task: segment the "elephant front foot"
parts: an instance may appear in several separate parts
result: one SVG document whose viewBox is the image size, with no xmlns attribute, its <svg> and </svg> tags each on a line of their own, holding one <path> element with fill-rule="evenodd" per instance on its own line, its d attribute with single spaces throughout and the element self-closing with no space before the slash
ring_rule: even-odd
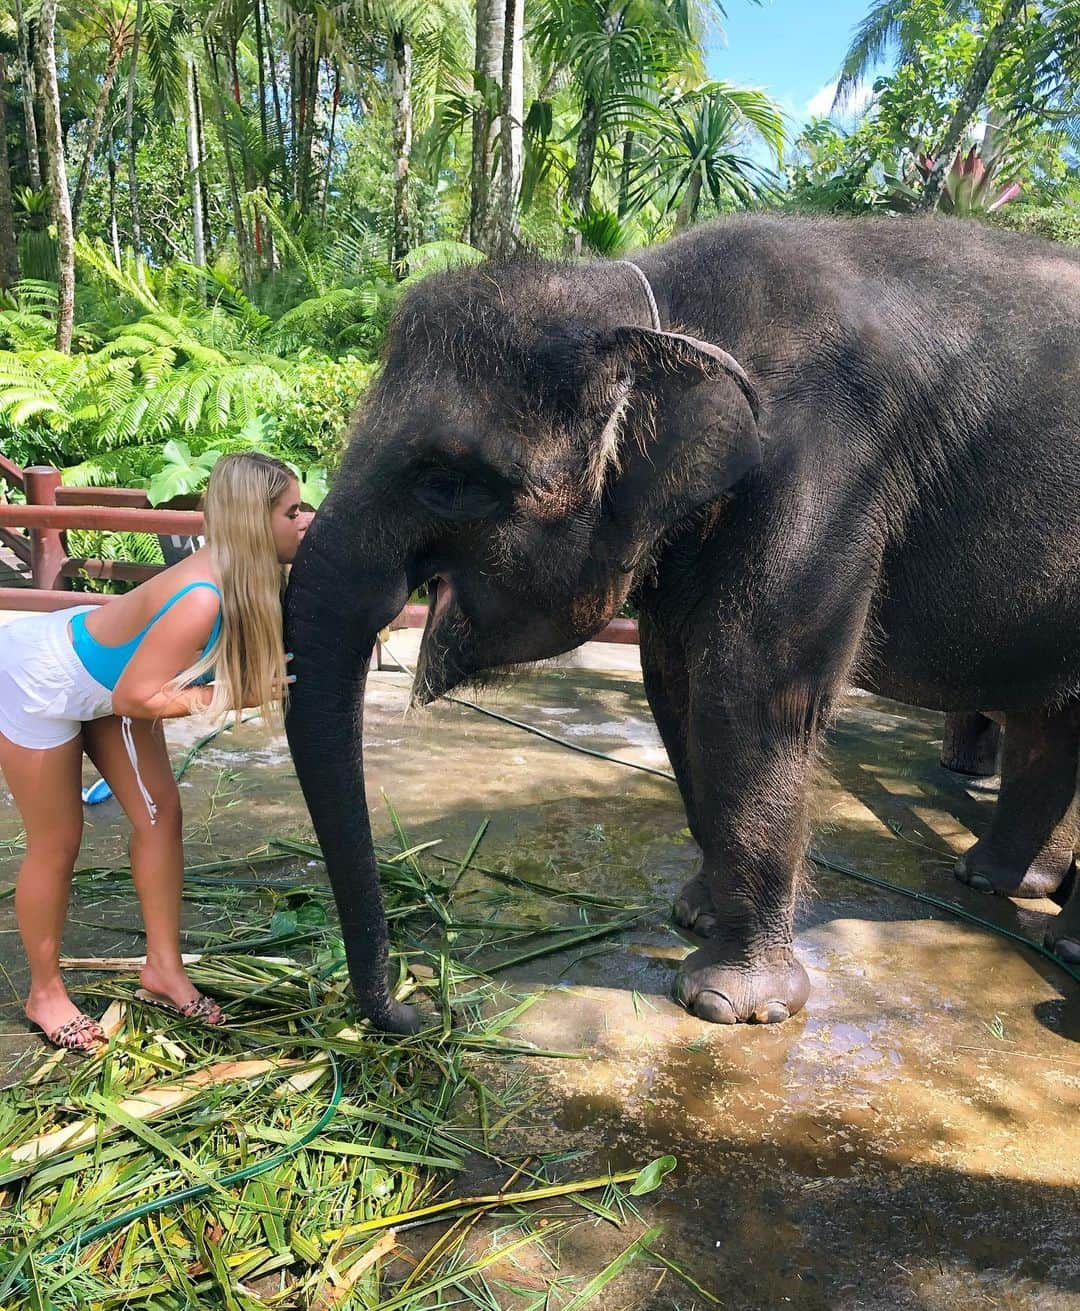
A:
<svg viewBox="0 0 1080 1311">
<path fill-rule="evenodd" d="M 808 975 L 790 948 L 774 948 L 747 960 L 745 953 L 735 956 L 730 944 L 712 943 L 691 954 L 681 965 L 675 987 L 676 1000 L 694 1015 L 711 1023 L 732 1024 L 743 1022 L 775 1023 L 785 1020 L 803 1008 L 810 991 Z"/>
<path fill-rule="evenodd" d="M 1075 867 L 1071 850 L 1058 853 L 1041 853 L 1029 866 L 1019 867 L 997 857 L 984 841 L 980 840 L 956 862 L 954 870 L 956 878 L 976 891 L 1025 899 L 1036 899 L 1054 896 L 1073 876 Z"/>
<path fill-rule="evenodd" d="M 704 876 L 699 874 L 685 885 L 676 898 L 673 909 L 673 917 L 676 924 L 680 927 L 699 936 L 708 938 L 716 936 L 718 919 L 708 884 Z"/>
</svg>

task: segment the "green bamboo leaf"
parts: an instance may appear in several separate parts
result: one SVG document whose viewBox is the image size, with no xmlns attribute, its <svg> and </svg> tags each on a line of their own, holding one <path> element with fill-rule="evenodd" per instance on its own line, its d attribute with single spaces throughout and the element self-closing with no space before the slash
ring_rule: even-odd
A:
<svg viewBox="0 0 1080 1311">
<path fill-rule="evenodd" d="M 629 1245 L 574 1297 L 564 1305 L 561 1311 L 579 1311 L 599 1293 L 629 1265 L 642 1255 L 644 1251 L 662 1232 L 662 1226 L 656 1226 Z"/>
<path fill-rule="evenodd" d="M 205 1184 L 224 1197 L 230 1196 L 218 1183 L 214 1176 L 168 1141 L 164 1136 L 125 1111 L 113 1100 L 103 1095 L 91 1092 L 86 1095 L 85 1100 L 87 1105 L 180 1167 L 187 1175 Z"/>
<path fill-rule="evenodd" d="M 655 1160 L 641 1170 L 629 1191 L 630 1196 L 641 1196 L 656 1190 L 661 1184 L 666 1176 L 677 1167 L 677 1159 L 671 1155 L 666 1155 Z"/>
</svg>

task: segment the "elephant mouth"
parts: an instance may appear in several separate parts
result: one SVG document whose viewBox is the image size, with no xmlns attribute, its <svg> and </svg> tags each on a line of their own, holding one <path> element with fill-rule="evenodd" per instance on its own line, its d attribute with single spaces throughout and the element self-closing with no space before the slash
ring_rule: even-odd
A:
<svg viewBox="0 0 1080 1311">
<path fill-rule="evenodd" d="M 428 583 L 429 597 L 433 603 L 432 608 L 431 621 L 432 625 L 437 624 L 453 602 L 454 598 L 454 590 L 452 582 L 443 576 L 437 576 Z"/>
<path fill-rule="evenodd" d="M 454 611 L 459 619 L 463 619 L 452 580 L 443 575 L 437 575 L 427 582 L 427 591 L 430 603 L 429 611 L 422 638 L 412 695 L 413 704 L 426 705 L 442 696 L 460 681 L 462 675 L 448 647 L 447 637 L 454 624 Z"/>
</svg>

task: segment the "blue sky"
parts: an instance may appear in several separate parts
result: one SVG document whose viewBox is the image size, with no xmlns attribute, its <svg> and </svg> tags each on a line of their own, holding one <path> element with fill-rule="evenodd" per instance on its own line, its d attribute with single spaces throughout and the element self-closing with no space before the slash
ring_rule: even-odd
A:
<svg viewBox="0 0 1080 1311">
<path fill-rule="evenodd" d="M 766 0 L 760 7 L 745 0 L 726 0 L 725 44 L 710 43 L 707 66 L 712 77 L 746 85 L 763 86 L 792 118 L 792 136 L 811 115 L 808 106 L 823 89 L 834 83 L 854 29 L 870 8 L 870 0 Z M 818 112 L 827 112 L 827 96 L 820 99 Z"/>
</svg>

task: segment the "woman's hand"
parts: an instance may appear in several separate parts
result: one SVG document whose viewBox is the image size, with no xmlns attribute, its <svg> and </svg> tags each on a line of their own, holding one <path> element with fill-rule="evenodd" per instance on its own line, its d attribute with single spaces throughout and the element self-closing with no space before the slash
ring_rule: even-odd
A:
<svg viewBox="0 0 1080 1311">
<path fill-rule="evenodd" d="M 273 691 L 275 696 L 280 699 L 288 689 L 288 686 L 296 682 L 296 675 L 287 673 L 284 680 L 275 681 Z M 286 654 L 285 659 L 286 665 L 295 658 L 291 652 Z"/>
</svg>

